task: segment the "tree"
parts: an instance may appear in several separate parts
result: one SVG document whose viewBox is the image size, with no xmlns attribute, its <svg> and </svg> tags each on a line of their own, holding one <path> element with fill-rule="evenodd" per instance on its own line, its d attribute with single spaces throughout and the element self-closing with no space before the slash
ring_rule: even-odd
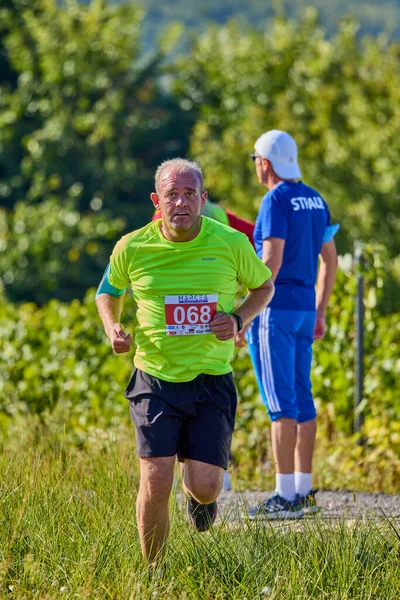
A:
<svg viewBox="0 0 400 600">
<path fill-rule="evenodd" d="M 287 130 L 296 138 L 300 149 L 300 161 L 305 181 L 319 189 L 331 206 L 334 219 L 343 225 L 338 238 L 340 251 L 351 250 L 353 238 L 376 239 L 386 244 L 393 258 L 399 253 L 400 220 L 397 208 L 400 199 L 397 176 L 400 139 L 397 133 L 400 120 L 400 67 L 397 44 L 388 45 L 383 38 L 362 40 L 361 45 L 357 38 L 358 25 L 353 21 L 343 21 L 336 37 L 329 41 L 318 25 L 316 11 L 308 11 L 300 24 L 278 17 L 263 34 L 233 22 L 222 28 L 213 27 L 196 41 L 189 56 L 177 61 L 176 95 L 183 107 L 198 114 L 191 141 L 191 152 L 204 167 L 207 184 L 215 195 L 229 206 L 254 218 L 263 192 L 256 180 L 252 163 L 246 157 L 253 149 L 254 142 L 263 131 L 274 128 Z"/>
<path fill-rule="evenodd" d="M 111 219 L 104 211 L 97 214 L 84 214 L 78 211 L 70 199 L 63 207 L 55 200 L 46 200 L 35 205 L 24 202 L 18 202 L 12 211 L 0 208 L 0 272 L 9 297 L 17 303 L 28 298 L 38 304 L 43 304 L 52 297 L 66 302 L 72 298 L 82 298 L 89 287 L 97 286 L 102 272 L 108 262 L 111 249 L 125 227 L 125 219 Z"/>
<path fill-rule="evenodd" d="M 97 216 L 91 221 L 89 217 L 104 212 L 103 218 L 125 216 L 128 229 L 138 228 L 147 222 L 153 212 L 149 196 L 153 188 L 154 170 L 161 160 L 186 152 L 190 117 L 160 85 L 160 75 L 163 57 L 162 52 L 156 50 L 145 60 L 140 52 L 142 12 L 131 4 L 115 6 L 94 0 L 86 8 L 71 0 L 61 6 L 54 0 L 36 0 L 32 4 L 21 0 L 10 0 L 3 14 L 5 25 L 4 46 L 9 67 L 18 77 L 16 87 L 5 81 L 1 86 L 0 117 L 0 204 L 12 211 L 17 207 L 19 221 L 25 204 L 37 207 L 36 225 L 42 232 L 33 232 L 43 239 L 49 231 L 45 207 L 63 215 L 66 207 L 72 206 L 95 231 L 99 220 Z M 12 253 L 7 243 L 2 257 L 3 273 L 15 273 L 6 278 L 6 291 L 10 298 L 22 299 L 23 281 L 31 278 L 32 274 L 10 264 Z M 99 277 L 107 261 L 103 253 L 104 265 L 86 273 L 87 264 L 80 264 L 77 286 L 68 285 L 58 293 L 65 299 L 86 288 L 84 283 Z M 45 301 L 44 288 L 39 280 L 26 288 L 25 299 L 39 300 L 33 289 L 41 289 L 40 301 Z M 40 252 L 41 272 L 48 271 L 50 257 Z M 25 256 L 26 266 L 39 261 L 39 256 Z M 59 289 L 64 278 L 53 273 L 58 283 L 50 286 Z M 7 223 L 12 223 L 15 216 L 11 213 L 3 217 Z M 35 244 L 31 244 L 28 252 L 35 252 Z M 109 251 L 112 245 L 110 239 L 107 245 Z"/>
</svg>

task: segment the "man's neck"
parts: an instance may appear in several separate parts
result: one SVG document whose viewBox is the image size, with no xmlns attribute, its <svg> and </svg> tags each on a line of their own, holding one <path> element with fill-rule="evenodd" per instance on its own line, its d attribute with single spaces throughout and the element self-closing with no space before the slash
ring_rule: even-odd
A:
<svg viewBox="0 0 400 600">
<path fill-rule="evenodd" d="M 275 188 L 280 184 L 286 182 L 294 182 L 297 180 L 291 179 L 289 180 L 280 178 L 275 173 L 268 178 L 268 180 L 265 185 L 269 190 L 273 190 Z"/>
<path fill-rule="evenodd" d="M 193 240 L 200 233 L 202 221 L 201 216 L 200 216 L 194 225 L 190 229 L 186 230 L 174 229 L 167 223 L 163 220 L 160 225 L 160 230 L 164 238 L 169 241 L 178 243 L 181 242 L 187 242 Z"/>
</svg>

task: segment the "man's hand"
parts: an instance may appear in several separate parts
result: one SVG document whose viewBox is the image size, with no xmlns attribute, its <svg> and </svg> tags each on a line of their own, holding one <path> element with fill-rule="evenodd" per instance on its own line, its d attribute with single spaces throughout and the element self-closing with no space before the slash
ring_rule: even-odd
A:
<svg viewBox="0 0 400 600">
<path fill-rule="evenodd" d="M 112 328 L 109 336 L 110 338 L 111 345 L 115 353 L 120 354 L 124 353 L 129 352 L 131 347 L 132 341 L 131 335 L 125 333 L 121 324 L 117 322 Z"/>
<path fill-rule="evenodd" d="M 317 314 L 314 330 L 314 335 L 313 337 L 314 341 L 323 338 L 325 333 L 325 316 L 318 316 Z"/>
<path fill-rule="evenodd" d="M 238 331 L 237 326 L 237 320 L 231 315 L 227 313 L 221 312 L 217 312 L 214 317 L 210 324 L 211 331 L 215 334 L 218 340 L 224 341 L 229 340 L 234 338 Z"/>
<path fill-rule="evenodd" d="M 235 335 L 235 339 L 234 342 L 236 347 L 240 348 L 245 347 L 247 343 L 246 338 L 246 331 L 249 329 L 250 325 L 243 327 L 243 329 Z"/>
</svg>

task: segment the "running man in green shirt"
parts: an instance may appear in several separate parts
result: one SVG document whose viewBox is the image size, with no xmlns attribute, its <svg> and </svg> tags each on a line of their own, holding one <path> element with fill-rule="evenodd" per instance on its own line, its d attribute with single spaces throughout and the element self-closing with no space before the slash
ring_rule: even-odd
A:
<svg viewBox="0 0 400 600">
<path fill-rule="evenodd" d="M 157 170 L 155 180 L 156 191 L 150 195 L 155 208 L 161 211 L 161 218 L 123 237 L 116 245 L 110 260 L 110 293 L 100 293 L 96 300 L 100 316 L 114 351 L 119 354 L 130 351 L 132 340 L 120 323 L 122 305 L 121 292 L 130 285 L 137 308 L 135 367 L 125 394 L 130 403 L 131 417 L 136 429 L 136 445 L 140 463 L 140 485 L 137 501 L 137 517 L 142 553 L 151 561 L 158 560 L 169 531 L 168 501 L 172 486 L 176 456 L 183 464 L 183 488 L 188 497 L 188 515 L 190 523 L 200 531 L 208 529 L 215 519 L 217 511 L 216 499 L 221 490 L 224 470 L 227 466 L 234 424 L 237 400 L 231 370 L 235 336 L 271 301 L 274 290 L 270 271 L 256 255 L 247 237 L 239 231 L 200 215 L 208 194 L 204 189 L 201 169 L 196 163 L 182 159 L 163 162 Z M 245 299 L 234 313 L 234 298 L 239 281 L 249 291 Z"/>
</svg>

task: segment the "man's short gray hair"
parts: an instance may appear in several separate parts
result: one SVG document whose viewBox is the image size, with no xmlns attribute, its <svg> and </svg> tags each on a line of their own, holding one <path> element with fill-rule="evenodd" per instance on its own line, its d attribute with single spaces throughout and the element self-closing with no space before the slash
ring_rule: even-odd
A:
<svg viewBox="0 0 400 600">
<path fill-rule="evenodd" d="M 173 169 L 180 173 L 185 173 L 193 171 L 197 178 L 199 185 L 201 194 L 203 191 L 203 177 L 201 168 L 197 162 L 181 158 L 175 158 L 163 162 L 159 165 L 156 171 L 155 176 L 155 187 L 157 194 L 160 192 L 160 184 L 163 173 L 168 170 Z"/>
</svg>

